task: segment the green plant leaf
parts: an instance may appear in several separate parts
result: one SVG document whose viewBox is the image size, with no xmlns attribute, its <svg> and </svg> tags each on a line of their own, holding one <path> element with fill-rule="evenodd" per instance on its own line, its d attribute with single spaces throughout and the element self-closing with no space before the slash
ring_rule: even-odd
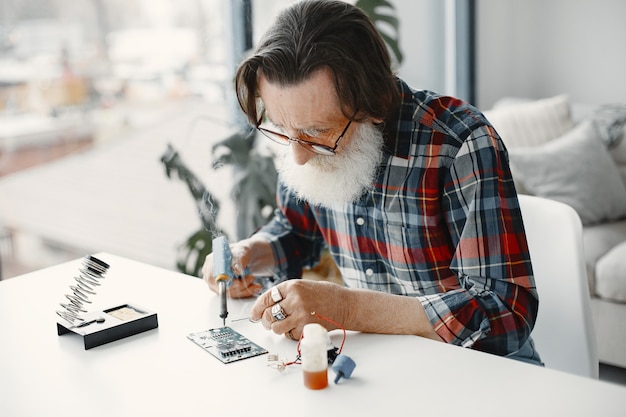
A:
<svg viewBox="0 0 626 417">
<path fill-rule="evenodd" d="M 249 127 L 242 131 L 238 131 L 221 141 L 215 144 L 212 148 L 212 152 L 215 158 L 212 164 L 213 169 L 218 169 L 224 165 L 232 165 L 236 168 L 244 168 L 248 166 L 250 162 L 250 152 L 254 149 L 255 139 L 255 129 Z M 219 152 L 224 152 L 223 154 L 215 156 Z"/>
<path fill-rule="evenodd" d="M 183 273 L 197 277 L 201 277 L 201 272 L 206 256 L 212 252 L 212 240 L 214 236 L 211 232 L 201 229 L 190 236 L 183 244 L 179 246 L 177 254 L 177 269 Z"/>
<path fill-rule="evenodd" d="M 400 47 L 399 19 L 398 19 L 394 5 L 390 1 L 384 0 L 357 0 L 355 5 L 363 10 L 372 20 L 375 24 L 378 31 L 390 50 L 398 66 L 403 62 L 403 54 Z M 391 34 L 389 31 L 391 28 Z"/>
</svg>

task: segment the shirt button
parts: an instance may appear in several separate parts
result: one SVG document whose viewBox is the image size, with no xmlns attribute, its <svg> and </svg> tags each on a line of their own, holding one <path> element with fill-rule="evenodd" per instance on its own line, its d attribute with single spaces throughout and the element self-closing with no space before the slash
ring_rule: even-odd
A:
<svg viewBox="0 0 626 417">
<path fill-rule="evenodd" d="M 370 268 L 367 268 L 365 272 L 367 276 L 372 276 L 374 275 L 374 271 Z"/>
<path fill-rule="evenodd" d="M 360 218 L 357 218 L 356 223 L 360 226 L 364 225 L 365 221 L 362 217 L 358 217 Z"/>
</svg>

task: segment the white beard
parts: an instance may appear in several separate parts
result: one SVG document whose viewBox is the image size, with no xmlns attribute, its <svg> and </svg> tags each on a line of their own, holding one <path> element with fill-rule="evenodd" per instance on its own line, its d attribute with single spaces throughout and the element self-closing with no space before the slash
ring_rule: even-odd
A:
<svg viewBox="0 0 626 417">
<path fill-rule="evenodd" d="M 370 123 L 363 123 L 358 125 L 354 134 L 337 155 L 330 156 L 322 155 L 316 155 L 304 165 L 298 165 L 291 155 L 291 150 L 285 152 L 278 170 L 285 185 L 301 199 L 312 205 L 317 205 L 327 207 L 354 203 L 371 187 L 377 175 L 382 156 L 383 135 L 381 131 Z M 289 146 L 301 146 L 294 143 Z"/>
</svg>

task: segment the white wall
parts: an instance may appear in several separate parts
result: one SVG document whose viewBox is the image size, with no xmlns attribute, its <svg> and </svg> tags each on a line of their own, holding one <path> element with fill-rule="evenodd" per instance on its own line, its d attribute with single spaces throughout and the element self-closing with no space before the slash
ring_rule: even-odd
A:
<svg viewBox="0 0 626 417">
<path fill-rule="evenodd" d="M 445 72 L 446 57 L 445 52 L 445 6 L 442 0 L 392 0 L 400 20 L 400 44 L 404 57 L 403 62 L 397 73 L 402 78 L 412 87 L 418 89 L 426 89 L 442 93 L 451 93 L 446 91 Z"/>
<path fill-rule="evenodd" d="M 565 93 L 575 102 L 598 104 L 610 102 L 626 102 L 626 0 L 477 0 L 477 105 L 485 109 L 491 107 L 498 98 L 505 96 L 516 96 L 539 98 Z"/>
</svg>

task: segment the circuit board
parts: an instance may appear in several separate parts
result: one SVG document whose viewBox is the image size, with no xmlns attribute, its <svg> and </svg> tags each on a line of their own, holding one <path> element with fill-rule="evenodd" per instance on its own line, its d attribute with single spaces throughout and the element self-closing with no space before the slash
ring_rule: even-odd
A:
<svg viewBox="0 0 626 417">
<path fill-rule="evenodd" d="M 249 358 L 267 353 L 267 350 L 257 345 L 236 331 L 229 327 L 221 327 L 195 333 L 191 333 L 186 337 L 224 363 L 229 363 Z"/>
</svg>

